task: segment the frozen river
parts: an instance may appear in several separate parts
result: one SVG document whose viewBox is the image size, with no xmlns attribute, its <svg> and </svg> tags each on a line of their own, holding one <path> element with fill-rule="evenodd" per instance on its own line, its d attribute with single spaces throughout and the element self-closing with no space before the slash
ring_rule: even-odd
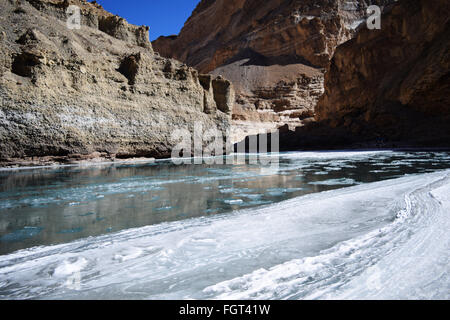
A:
<svg viewBox="0 0 450 320">
<path fill-rule="evenodd" d="M 245 299 L 424 298 L 450 299 L 450 169 L 450 154 L 443 152 L 382 152 L 321 152 L 280 154 L 279 168 L 271 169 L 248 164 L 177 166 L 168 161 L 152 163 L 0 171 L 0 299 Z"/>
</svg>

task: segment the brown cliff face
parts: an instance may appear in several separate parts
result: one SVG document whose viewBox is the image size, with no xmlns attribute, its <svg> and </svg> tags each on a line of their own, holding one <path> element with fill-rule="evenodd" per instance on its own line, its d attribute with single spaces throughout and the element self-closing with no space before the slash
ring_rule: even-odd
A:
<svg viewBox="0 0 450 320">
<path fill-rule="evenodd" d="M 354 28 L 366 14 L 366 8 L 371 4 L 383 5 L 393 1 L 335 0 L 272 0 L 268 1 L 252 0 L 202 0 L 186 23 L 178 36 L 162 37 L 153 42 L 154 49 L 162 55 L 176 58 L 188 64 L 197 68 L 202 72 L 209 72 L 225 64 L 239 55 L 245 55 L 245 51 L 265 57 L 277 62 L 282 58 L 290 57 L 318 67 L 326 67 L 335 50 L 336 46 L 352 37 Z"/>
<path fill-rule="evenodd" d="M 236 141 L 248 134 L 257 132 L 259 123 L 262 130 L 271 129 L 284 124 L 288 124 L 293 127 L 302 125 L 305 119 L 310 119 L 314 112 L 314 107 L 323 91 L 323 70 L 327 68 L 337 46 L 351 38 L 355 33 L 356 26 L 361 23 L 366 15 L 366 8 L 371 4 L 386 5 L 394 0 L 365 1 L 361 0 L 271 0 L 267 1 L 253 0 L 202 0 L 178 36 L 162 37 L 153 42 L 153 48 L 163 56 L 176 58 L 204 72 L 223 75 L 232 80 L 236 87 L 237 99 L 233 113 Z"/>
<path fill-rule="evenodd" d="M 338 48 L 326 75 L 325 92 L 316 109 L 318 121 L 327 121 L 332 127 L 341 127 L 346 128 L 356 135 L 377 135 L 387 140 L 397 140 L 410 141 L 415 144 L 425 144 L 448 145 L 450 134 L 450 80 L 449 76 L 450 62 L 450 3 L 446 0 L 403 0 L 392 6 L 382 18 L 382 30 L 369 30 L 363 27 L 356 37 Z"/>
<path fill-rule="evenodd" d="M 35 164 L 56 161 L 73 161 L 92 158 L 167 157 L 178 141 L 172 141 L 171 134 L 176 128 L 192 130 L 195 122 L 200 122 L 205 129 L 215 127 L 223 132 L 229 129 L 234 92 L 230 81 L 209 76 L 209 81 L 206 85 L 196 70 L 178 61 L 164 58 L 154 54 L 148 38 L 148 28 L 130 25 L 123 19 L 106 12 L 97 4 L 79 0 L 29 0 L 25 1 L 3 0 L 0 4 L 0 103 L 0 166 L 16 163 Z M 80 6 L 82 14 L 82 26 L 80 30 L 70 30 L 67 26 L 66 10 L 70 4 Z"/>
</svg>

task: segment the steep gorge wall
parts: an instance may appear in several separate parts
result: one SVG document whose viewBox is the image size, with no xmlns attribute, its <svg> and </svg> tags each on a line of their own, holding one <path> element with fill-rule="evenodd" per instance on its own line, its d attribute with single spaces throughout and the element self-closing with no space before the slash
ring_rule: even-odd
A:
<svg viewBox="0 0 450 320">
<path fill-rule="evenodd" d="M 153 42 L 155 48 L 161 55 L 176 58 L 188 64 L 197 68 L 202 72 L 209 72 L 225 64 L 240 55 L 246 55 L 245 51 L 253 53 L 268 59 L 276 59 L 272 62 L 282 62 L 281 57 L 291 57 L 293 61 L 300 59 L 310 65 L 321 67 L 327 67 L 336 47 L 353 36 L 355 27 L 366 15 L 366 9 L 370 4 L 384 5 L 394 1 L 382 0 L 375 1 L 361 0 L 272 0 L 267 1 L 251 0 L 202 0 L 186 23 L 178 36 L 162 37 Z"/>
<path fill-rule="evenodd" d="M 237 98 L 233 114 L 236 141 L 246 135 L 288 124 L 292 127 L 300 126 L 306 121 L 311 121 L 314 115 L 314 108 L 323 91 L 323 72 L 328 66 L 336 47 L 354 36 L 356 28 L 365 18 L 367 7 L 372 4 L 383 6 L 395 1 L 391 0 L 368 1 L 364 0 L 271 0 L 267 1 L 251 0 L 202 0 L 193 13 L 178 36 L 162 37 L 153 42 L 154 49 L 163 56 L 176 58 L 204 72 L 223 75 L 232 80 L 236 88 Z"/>
<path fill-rule="evenodd" d="M 178 141 L 172 141 L 171 134 L 175 129 L 185 128 L 192 131 L 194 123 L 199 122 L 206 128 L 216 128 L 224 133 L 230 126 L 232 103 L 234 96 L 232 84 L 224 79 L 199 74 L 197 70 L 175 60 L 163 58 L 155 54 L 148 39 L 148 28 L 130 25 L 123 19 L 105 11 L 98 4 L 80 0 L 1 0 L 0 5 L 0 108 L 0 163 L 6 165 L 20 162 L 29 164 L 55 161 L 59 162 L 93 158 L 162 157 L 170 156 L 171 150 Z M 72 4 L 80 7 L 82 14 L 82 26 L 80 30 L 69 30 L 66 25 L 66 8 Z"/>
<path fill-rule="evenodd" d="M 294 131 L 285 130 L 280 133 L 280 150 L 331 149 L 358 148 L 450 148 L 450 83 L 449 79 L 450 67 L 450 6 L 447 0 L 401 0 L 387 7 L 382 17 L 380 30 L 369 30 L 363 25 L 359 29 L 356 37 L 338 47 L 325 77 L 325 94 L 321 97 L 316 109 L 316 120 L 298 128 Z"/>
<path fill-rule="evenodd" d="M 450 65 L 450 3 L 445 0 L 400 0 L 382 16 L 382 30 L 369 30 L 362 28 L 355 38 L 338 47 L 325 80 L 325 92 L 316 109 L 318 121 L 326 122 L 333 128 L 344 128 L 351 131 L 354 135 L 371 136 L 375 135 L 385 140 L 411 141 L 412 144 L 433 145 L 450 145 L 450 79 L 449 75 Z"/>
</svg>

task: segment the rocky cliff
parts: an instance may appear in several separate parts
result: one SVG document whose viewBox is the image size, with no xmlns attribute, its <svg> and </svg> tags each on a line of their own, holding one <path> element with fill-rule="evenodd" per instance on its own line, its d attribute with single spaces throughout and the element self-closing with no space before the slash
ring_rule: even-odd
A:
<svg viewBox="0 0 450 320">
<path fill-rule="evenodd" d="M 131 26 L 123 19 L 105 11 L 100 5 L 80 0 L 1 0 L 0 5 L 0 79 L 0 161 L 3 165 L 20 162 L 28 164 L 57 161 L 69 161 L 94 158 L 167 157 L 177 141 L 172 141 L 171 134 L 176 127 L 192 130 L 194 122 L 200 122 L 204 128 L 216 127 L 223 132 L 229 128 L 233 97 L 233 88 L 229 81 L 207 75 L 200 75 L 195 69 L 175 60 L 163 58 L 153 52 L 151 44 L 148 39 L 148 27 Z M 81 29 L 70 30 L 66 23 L 68 17 L 66 11 L 70 4 L 81 8 Z"/>
<path fill-rule="evenodd" d="M 358 25 L 365 20 L 367 7 L 372 4 L 383 6 L 395 0 L 382 0 L 375 1 L 359 0 L 271 0 L 267 1 L 253 0 L 202 0 L 186 23 L 178 36 L 162 37 L 153 42 L 155 50 L 164 56 L 178 59 L 205 72 L 222 75 L 232 80 L 236 88 L 237 98 L 233 114 L 233 122 L 235 141 L 247 135 L 263 130 L 272 129 L 285 124 L 295 127 L 311 120 L 314 115 L 314 108 L 323 91 L 323 72 L 327 68 L 337 46 L 352 38 Z"/>
<path fill-rule="evenodd" d="M 325 86 L 326 90 L 317 107 L 317 120 L 329 123 L 331 128 L 344 128 L 359 136 L 377 136 L 386 141 L 401 141 L 415 145 L 441 145 L 448 146 L 450 141 L 450 79 L 449 75 L 450 65 L 450 3 L 446 0 L 400 0 L 383 15 L 381 30 L 370 30 L 362 28 L 355 38 L 345 43 L 337 49 L 326 77 Z"/>
<path fill-rule="evenodd" d="M 449 79 L 450 61 L 450 6 L 447 0 L 401 0 L 387 7 L 381 19 L 381 30 L 370 30 L 363 25 L 357 31 L 356 37 L 337 48 L 325 77 L 325 91 L 316 108 L 316 120 L 294 130 L 285 130 L 280 134 L 281 150 L 363 148 L 450 148 L 450 83 Z"/>
</svg>

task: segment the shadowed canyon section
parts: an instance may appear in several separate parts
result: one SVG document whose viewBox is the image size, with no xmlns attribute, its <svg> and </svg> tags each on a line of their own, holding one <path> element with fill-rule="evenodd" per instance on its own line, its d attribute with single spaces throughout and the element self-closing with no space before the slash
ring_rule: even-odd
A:
<svg viewBox="0 0 450 320">
<path fill-rule="evenodd" d="M 317 120 L 328 122 L 331 128 L 342 127 L 349 130 L 354 137 L 378 137 L 383 140 L 392 141 L 401 141 L 406 144 L 424 146 L 449 146 L 450 138 L 450 80 L 449 76 L 450 64 L 450 2 L 443 0 L 418 0 L 406 1 L 402 0 L 388 9 L 382 18 L 382 30 L 370 30 L 362 28 L 355 38 L 338 47 L 325 78 L 325 93 L 320 100 L 316 110 Z"/>
<path fill-rule="evenodd" d="M 154 49 L 163 56 L 179 59 L 203 72 L 224 76 L 233 82 L 237 93 L 233 113 L 233 140 L 239 141 L 248 135 L 273 130 L 286 124 L 292 129 L 312 121 L 314 117 L 314 108 L 323 92 L 324 72 L 328 66 L 337 46 L 352 38 L 355 34 L 357 27 L 367 18 L 367 8 L 373 4 L 379 5 L 383 8 L 394 0 L 375 1 L 313 0 L 292 1 L 288 0 L 203 0 L 199 4 L 178 36 L 162 37 L 153 42 Z"/>
<path fill-rule="evenodd" d="M 246 135 L 284 125 L 281 131 L 281 150 L 338 148 L 395 147 L 448 147 L 450 139 L 449 113 L 449 21 L 450 5 L 446 0 L 379 1 L 253 1 L 202 1 L 177 37 L 161 38 L 154 42 L 155 49 L 165 55 L 175 57 L 212 74 L 225 74 L 235 83 L 237 98 L 233 114 L 233 122 L 236 141 Z M 366 8 L 372 4 L 380 5 L 383 11 L 380 30 L 366 28 Z"/>
<path fill-rule="evenodd" d="M 233 88 L 229 80 L 200 74 L 196 70 L 176 60 L 162 58 L 154 53 L 148 37 L 148 27 L 128 24 L 124 19 L 107 12 L 99 4 L 78 0 L 1 0 L 0 5 L 1 14 L 0 21 L 0 161 L 3 166 L 18 163 L 29 165 L 57 162 L 70 162 L 96 158 L 105 159 L 140 157 L 167 158 L 178 141 L 172 141 L 171 134 L 176 128 L 192 130 L 195 122 L 200 122 L 204 128 L 216 128 L 224 132 L 230 127 L 233 93 Z M 81 29 L 70 30 L 67 26 L 67 9 L 71 4 L 81 8 Z"/>
</svg>

